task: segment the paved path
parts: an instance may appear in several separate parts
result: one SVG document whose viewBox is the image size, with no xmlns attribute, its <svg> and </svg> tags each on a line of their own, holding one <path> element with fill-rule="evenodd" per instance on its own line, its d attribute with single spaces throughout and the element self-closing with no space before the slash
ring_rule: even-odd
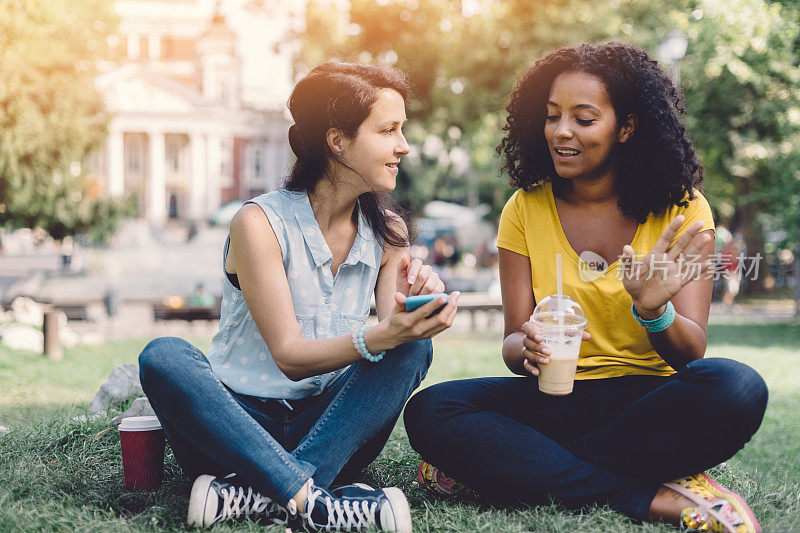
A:
<svg viewBox="0 0 800 533">
<path fill-rule="evenodd" d="M 171 228 L 156 238 L 145 225 L 133 221 L 121 232 L 116 247 L 84 249 L 73 259 L 81 274 L 64 274 L 61 270 L 60 257 L 53 253 L 37 256 L 0 256 L 0 277 L 18 278 L 38 271 L 44 275 L 34 289 L 39 298 L 57 301 L 100 300 L 108 289 L 116 291 L 122 298 L 149 299 L 158 300 L 169 294 L 190 294 L 198 283 L 204 283 L 211 293 L 221 293 L 221 252 L 227 232 L 227 228 L 204 228 L 192 242 L 185 242 L 186 229 L 179 226 Z"/>
<path fill-rule="evenodd" d="M 30 254 L 11 256 L 4 255 L 0 257 L 0 301 L 7 301 L 12 293 L 26 292 L 29 288 L 34 289 L 38 287 L 37 279 L 41 279 L 43 273 L 57 271 L 60 267 L 60 257 L 52 253 L 44 253 L 42 254 Z M 25 283 L 29 281 L 33 283 Z"/>
<path fill-rule="evenodd" d="M 795 317 L 795 304 L 793 300 L 766 300 L 762 302 L 754 302 L 743 304 L 735 304 L 732 311 L 724 308 L 721 303 L 713 302 L 710 315 L 710 323 L 755 323 L 796 321 L 800 324 L 800 319 Z"/>
</svg>

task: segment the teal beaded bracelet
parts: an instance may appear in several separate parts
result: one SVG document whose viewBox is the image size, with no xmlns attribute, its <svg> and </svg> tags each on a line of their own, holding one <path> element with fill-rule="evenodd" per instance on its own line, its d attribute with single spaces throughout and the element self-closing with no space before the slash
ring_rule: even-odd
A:
<svg viewBox="0 0 800 533">
<path fill-rule="evenodd" d="M 364 333 L 369 326 L 369 325 L 363 323 L 360 327 L 353 331 L 352 336 L 352 340 L 355 347 L 361 357 L 371 362 L 376 363 L 382 359 L 386 353 L 386 351 L 381 351 L 380 353 L 372 355 L 366 347 L 364 337 Z"/>
<path fill-rule="evenodd" d="M 666 305 L 665 312 L 658 318 L 651 320 L 644 320 L 637 312 L 633 303 L 631 309 L 634 316 L 641 326 L 645 327 L 650 332 L 659 332 L 665 330 L 674 322 L 676 314 L 672 303 L 669 300 Z"/>
</svg>

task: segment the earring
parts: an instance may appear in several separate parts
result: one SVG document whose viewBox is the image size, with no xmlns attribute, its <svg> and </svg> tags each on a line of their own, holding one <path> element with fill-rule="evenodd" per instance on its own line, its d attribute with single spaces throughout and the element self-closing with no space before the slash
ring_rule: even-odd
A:
<svg viewBox="0 0 800 533">
<path fill-rule="evenodd" d="M 340 156 L 343 154 L 341 152 L 336 152 L 338 153 L 335 155 Z"/>
</svg>

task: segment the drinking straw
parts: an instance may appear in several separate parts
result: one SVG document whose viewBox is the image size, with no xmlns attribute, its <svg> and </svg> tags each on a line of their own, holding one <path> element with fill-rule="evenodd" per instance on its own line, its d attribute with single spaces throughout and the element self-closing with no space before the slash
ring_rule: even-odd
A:
<svg viewBox="0 0 800 533">
<path fill-rule="evenodd" d="M 561 255 L 560 253 L 556 253 L 556 265 L 557 287 L 557 313 L 559 326 L 563 329 L 564 322 L 562 306 L 562 278 Z"/>
</svg>

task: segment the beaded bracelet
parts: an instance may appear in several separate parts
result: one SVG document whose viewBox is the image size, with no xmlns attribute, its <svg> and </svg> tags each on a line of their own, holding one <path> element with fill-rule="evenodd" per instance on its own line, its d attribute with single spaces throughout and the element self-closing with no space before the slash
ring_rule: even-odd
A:
<svg viewBox="0 0 800 533">
<path fill-rule="evenodd" d="M 659 332 L 665 330 L 674 322 L 676 314 L 672 303 L 668 300 L 665 311 L 659 318 L 651 320 L 644 320 L 637 312 L 633 303 L 631 309 L 634 316 L 641 326 L 645 327 L 650 332 Z"/>
<path fill-rule="evenodd" d="M 353 331 L 352 336 L 352 340 L 355 347 L 361 357 L 371 362 L 376 363 L 382 359 L 386 353 L 386 351 L 382 351 L 379 353 L 374 355 L 370 353 L 366 346 L 364 338 L 364 333 L 369 326 L 369 325 L 363 323 L 360 327 Z"/>
</svg>

